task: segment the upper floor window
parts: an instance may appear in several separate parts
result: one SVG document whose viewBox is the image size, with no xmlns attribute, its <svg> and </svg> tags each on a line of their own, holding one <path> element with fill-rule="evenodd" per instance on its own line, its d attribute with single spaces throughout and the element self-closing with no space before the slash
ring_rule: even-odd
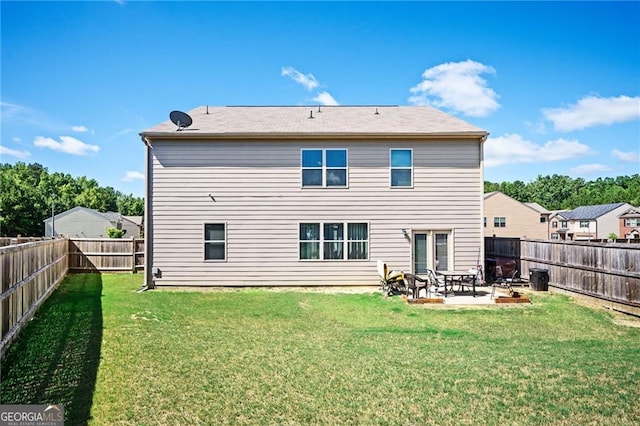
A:
<svg viewBox="0 0 640 426">
<path fill-rule="evenodd" d="M 625 223 L 624 227 L 631 227 L 640 226 L 640 219 L 636 218 L 627 218 L 624 223 Z"/>
<path fill-rule="evenodd" d="M 214 224 L 204 224 L 204 260 L 226 260 L 226 227 L 224 223 L 216 223 Z"/>
<path fill-rule="evenodd" d="M 506 227 L 506 218 L 504 217 L 494 217 L 494 227 Z"/>
<path fill-rule="evenodd" d="M 558 226 L 558 222 L 556 221 L 552 221 L 552 226 L 553 228 L 557 228 Z"/>
<path fill-rule="evenodd" d="M 562 221 L 561 222 L 561 227 L 564 228 L 568 228 L 568 221 L 564 220 Z"/>
<path fill-rule="evenodd" d="M 546 223 L 546 218 L 545 216 L 541 216 L 540 219 L 540 223 Z"/>
<path fill-rule="evenodd" d="M 348 162 L 346 149 L 301 149 L 302 187 L 347 187 L 347 166 Z"/>
<path fill-rule="evenodd" d="M 413 154 L 412 149 L 390 149 L 390 175 L 391 187 L 413 187 Z"/>
<path fill-rule="evenodd" d="M 580 220 L 580 228 L 589 228 L 590 224 L 590 221 L 588 220 Z"/>
</svg>

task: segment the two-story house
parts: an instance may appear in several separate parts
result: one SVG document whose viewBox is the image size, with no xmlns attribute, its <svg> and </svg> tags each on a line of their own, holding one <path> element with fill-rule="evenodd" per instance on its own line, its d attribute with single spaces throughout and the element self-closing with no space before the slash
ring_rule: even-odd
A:
<svg viewBox="0 0 640 426">
<path fill-rule="evenodd" d="M 619 229 L 619 215 L 631 207 L 629 203 L 612 203 L 600 205 L 583 206 L 567 211 L 558 212 L 552 215 L 550 219 L 552 225 L 550 229 L 552 239 L 575 240 L 607 239 L 611 233 L 618 235 Z"/>
<path fill-rule="evenodd" d="M 640 207 L 631 207 L 622 213 L 619 217 L 619 232 L 618 237 L 624 239 L 640 239 Z"/>
<path fill-rule="evenodd" d="M 393 269 L 419 273 L 427 269 L 467 269 L 476 266 L 482 255 L 483 145 L 488 132 L 431 107 L 379 106 L 210 107 L 205 105 L 189 112 L 193 124 L 184 129 L 168 121 L 140 133 L 146 147 L 145 270 L 147 286 L 373 285 L 378 282 L 376 260 L 383 260 Z"/>
<path fill-rule="evenodd" d="M 543 207 L 536 203 L 523 203 L 499 191 L 495 191 L 484 195 L 484 211 L 483 224 L 485 236 L 508 237 L 515 237 L 535 239 L 548 239 L 548 220 L 550 212 Z"/>
</svg>

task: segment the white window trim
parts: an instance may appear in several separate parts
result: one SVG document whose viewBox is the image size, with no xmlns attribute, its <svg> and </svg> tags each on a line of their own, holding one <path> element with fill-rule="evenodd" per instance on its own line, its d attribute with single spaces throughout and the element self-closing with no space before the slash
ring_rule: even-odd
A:
<svg viewBox="0 0 640 426">
<path fill-rule="evenodd" d="M 328 221 L 302 221 L 298 222 L 297 233 L 297 241 L 298 261 L 305 262 L 348 262 L 369 261 L 370 257 L 371 240 L 370 236 L 371 232 L 371 227 L 370 222 L 364 221 L 353 221 L 347 222 L 326 220 Z M 338 241 L 342 241 L 343 245 L 343 259 L 324 259 L 324 246 L 325 242 L 335 242 Z M 318 259 L 302 259 L 300 256 L 300 244 L 303 242 L 318 242 L 320 246 Z M 300 240 L 300 224 L 320 224 L 320 234 L 318 240 Z M 363 259 L 349 259 L 348 256 L 349 242 L 367 242 L 367 257 Z M 348 240 L 348 224 L 360 224 L 363 223 L 367 224 L 367 240 Z M 335 224 L 333 223 L 343 224 L 343 240 L 324 240 L 324 226 L 327 224 Z"/>
<path fill-rule="evenodd" d="M 506 228 L 506 217 L 494 217 L 493 224 L 494 222 L 494 228 Z M 503 222 L 504 226 L 500 226 Z M 499 220 L 502 219 L 504 220 Z"/>
<path fill-rule="evenodd" d="M 311 148 L 300 148 L 300 189 L 349 189 L 349 153 L 348 148 L 320 148 L 315 147 Z M 327 167 L 326 155 L 327 151 L 345 151 L 346 161 L 346 167 Z M 303 151 L 322 151 L 322 166 L 318 167 L 303 167 Z M 303 170 L 322 170 L 322 185 L 309 185 L 305 186 L 303 183 Z M 341 186 L 333 185 L 327 185 L 327 170 L 343 170 L 344 169 L 346 174 L 345 179 L 345 185 Z"/>
<path fill-rule="evenodd" d="M 389 148 L 389 187 L 392 189 L 412 189 L 414 186 L 414 155 L 413 148 Z M 411 152 L 411 167 L 392 167 L 391 160 L 392 152 L 395 151 L 407 151 L 407 150 Z M 392 183 L 392 170 L 410 170 L 411 174 L 411 182 L 409 186 L 394 186 Z"/>
<path fill-rule="evenodd" d="M 228 226 L 227 222 L 204 222 L 202 227 L 203 233 L 203 242 L 202 247 L 203 249 L 202 258 L 204 262 L 227 262 L 228 256 Z M 204 240 L 204 236 L 206 228 L 206 225 L 218 225 L 220 224 L 224 225 L 224 259 L 206 259 L 205 256 L 206 250 L 205 248 L 207 243 L 213 243 L 217 242 L 218 243 L 223 241 L 221 240 Z"/>
</svg>

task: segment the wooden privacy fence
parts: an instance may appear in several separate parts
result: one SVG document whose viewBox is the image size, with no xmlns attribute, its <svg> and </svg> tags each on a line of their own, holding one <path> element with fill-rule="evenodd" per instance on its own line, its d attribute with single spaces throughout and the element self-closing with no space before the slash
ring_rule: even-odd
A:
<svg viewBox="0 0 640 426">
<path fill-rule="evenodd" d="M 545 240 L 525 240 L 506 238 L 487 238 L 485 246 L 485 255 L 518 260 L 522 277 L 528 277 L 530 268 L 547 269 L 549 274 L 549 285 L 555 288 L 601 299 L 616 303 L 617 308 L 630 313 L 640 314 L 640 245 L 624 243 L 599 243 L 589 242 Z"/>
<path fill-rule="evenodd" d="M 4 354 L 5 350 L 21 329 L 33 316 L 39 307 L 49 296 L 65 276 L 68 270 L 67 258 L 68 248 L 68 242 L 65 238 L 10 246 L 0 248 L 0 274 L 1 282 L 0 305 L 0 326 L 2 333 L 0 344 L 0 358 Z"/>
<path fill-rule="evenodd" d="M 0 326 L 1 330 L 0 359 L 11 342 L 62 280 L 68 272 L 136 272 L 144 268 L 144 239 L 73 239 L 59 238 L 27 243 L 10 245 L 0 248 L 0 274 L 1 282 L 0 305 Z"/>
<path fill-rule="evenodd" d="M 136 272 L 144 267 L 144 239 L 95 239 L 86 238 L 80 239 L 74 238 L 69 240 L 69 270 L 75 272 L 110 272 L 127 271 Z"/>
</svg>

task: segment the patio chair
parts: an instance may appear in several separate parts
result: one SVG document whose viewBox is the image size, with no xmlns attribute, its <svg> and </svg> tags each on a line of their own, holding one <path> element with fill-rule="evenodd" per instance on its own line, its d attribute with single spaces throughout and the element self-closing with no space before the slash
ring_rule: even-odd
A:
<svg viewBox="0 0 640 426">
<path fill-rule="evenodd" d="M 462 279 L 458 281 L 458 291 L 464 291 L 465 286 L 466 287 L 470 289 L 473 287 L 473 281 L 476 280 L 476 286 L 478 285 L 477 278 L 477 277 L 479 273 L 478 269 L 473 268 L 468 270 L 469 274 L 473 274 L 475 276 L 473 277 L 467 277 Z"/>
<path fill-rule="evenodd" d="M 429 281 L 429 286 L 427 289 L 427 297 L 429 293 L 436 295 L 440 288 L 444 288 L 445 283 L 443 278 L 438 278 L 437 273 L 431 269 L 426 269 L 426 276 Z"/>
<path fill-rule="evenodd" d="M 420 290 L 424 288 L 427 298 L 429 294 L 430 282 L 429 278 L 423 278 L 416 275 L 407 273 L 404 278 L 407 291 L 411 291 L 413 299 L 417 299 L 419 296 Z"/>
<path fill-rule="evenodd" d="M 378 259 L 377 264 L 377 268 L 380 279 L 380 284 L 383 291 L 384 295 L 388 296 L 395 293 L 407 293 L 407 286 L 405 280 L 405 274 L 402 272 L 390 271 L 386 263 Z"/>
<path fill-rule="evenodd" d="M 498 288 L 507 289 L 510 296 L 515 297 L 519 296 L 519 293 L 515 292 L 512 287 L 512 284 L 519 281 L 518 277 L 517 279 L 518 270 L 514 270 L 514 271 L 511 277 L 503 277 L 501 266 L 496 266 L 496 281 L 492 284 L 492 288 L 491 299 L 493 299 L 495 295 L 495 289 Z"/>
</svg>

